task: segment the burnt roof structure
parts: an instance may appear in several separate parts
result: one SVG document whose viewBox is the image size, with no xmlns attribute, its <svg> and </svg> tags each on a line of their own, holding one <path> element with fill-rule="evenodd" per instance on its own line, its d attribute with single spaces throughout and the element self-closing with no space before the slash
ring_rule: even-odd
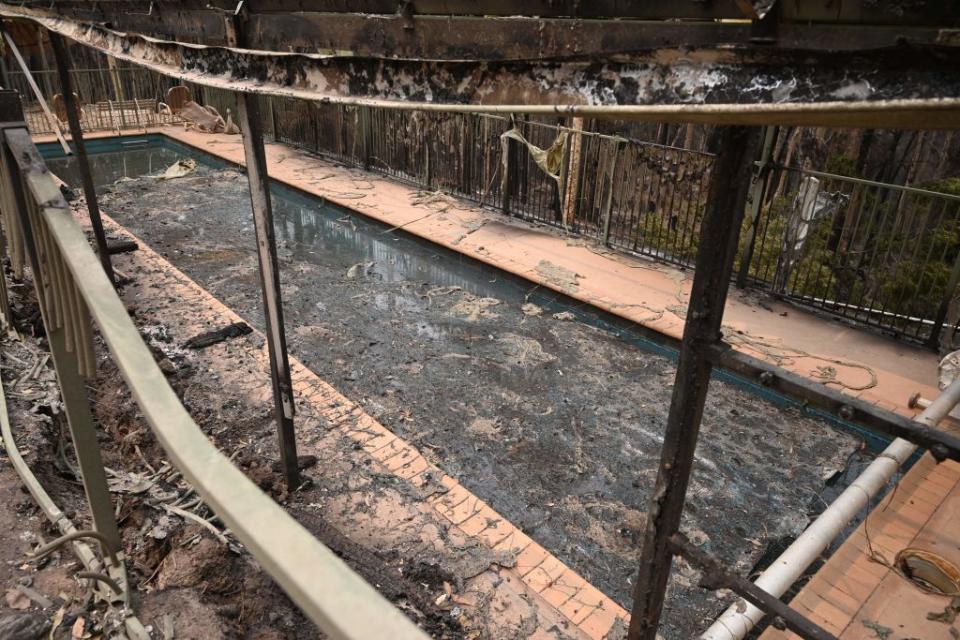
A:
<svg viewBox="0 0 960 640">
<path fill-rule="evenodd" d="M 554 114 L 722 124 L 712 143 L 716 151 L 656 484 L 648 508 L 628 636 L 632 640 L 655 640 L 674 555 L 682 556 L 702 570 L 702 587 L 731 589 L 805 639 L 826 640 L 835 637 L 767 592 L 726 570 L 679 533 L 712 368 L 727 357 L 721 324 L 760 138 L 748 125 L 781 124 L 855 127 L 960 128 L 960 20 L 956 1 L 875 0 L 846 3 L 806 0 L 645 2 L 549 0 L 526 3 L 521 14 L 506 0 L 400 0 L 242 1 L 218 8 L 197 0 L 171 2 L 136 0 L 71 1 L 0 3 L 0 16 L 32 20 L 51 31 L 74 142 L 83 141 L 62 36 L 111 55 L 183 80 L 237 92 L 263 294 L 281 458 L 291 490 L 297 481 L 292 388 L 285 341 L 270 188 L 257 93 L 326 102 L 436 111 Z M 196 451 L 212 448 L 169 392 L 179 423 L 167 420 L 160 402 L 150 404 L 159 370 L 149 379 L 138 359 L 149 357 L 106 277 L 80 288 L 108 336 L 114 335 L 127 378 L 157 430 L 198 490 L 265 561 L 265 567 L 330 637 L 374 637 L 348 618 L 376 624 L 363 610 L 379 598 L 360 581 L 343 579 L 359 596 L 345 608 L 297 555 L 298 530 L 268 531 L 241 502 L 257 499 L 258 511 L 282 521 L 275 506 L 261 495 L 240 496 L 224 485 L 245 479 L 220 453 L 204 453 L 221 464 L 211 471 Z M 26 205 L 16 204 L 31 247 L 31 225 L 55 239 L 75 274 L 88 271 L 93 255 L 32 146 L 18 114 L 12 114 L 5 138 L 9 157 L 20 163 L 13 175 L 33 176 L 30 206 L 44 209 L 45 228 L 34 224 Z M 960 438 L 934 429 L 937 420 L 926 414 L 918 420 L 886 421 L 887 433 L 927 448 L 939 459 L 960 459 Z M 863 422 L 872 409 L 839 394 L 829 399 L 848 420 Z M 105 481 L 96 500 L 105 529 L 114 528 Z M 90 216 L 96 221 L 95 191 L 88 172 L 83 178 Z M 312 546 L 314 564 L 331 564 L 322 547 Z M 420 636 L 402 617 L 395 624 L 409 637 Z M 771 371 L 760 382 L 790 385 Z M 34 272 L 43 273 L 36 249 L 31 249 Z M 86 163 L 82 142 L 76 146 L 81 163 Z"/>
<path fill-rule="evenodd" d="M 331 0 L 221 3 L 221 9 L 201 1 L 174 2 L 134 0 L 76 1 L 0 3 L 2 15 L 28 17 L 61 34 L 120 58 L 199 84 L 324 101 L 434 110 L 572 114 L 596 117 L 715 123 L 948 128 L 957 125 L 960 96 L 960 11 L 954 1 L 830 3 L 814 0 L 787 3 L 732 1 L 698 2 L 526 2 L 521 9 L 500 0 L 446 1 Z"/>
</svg>

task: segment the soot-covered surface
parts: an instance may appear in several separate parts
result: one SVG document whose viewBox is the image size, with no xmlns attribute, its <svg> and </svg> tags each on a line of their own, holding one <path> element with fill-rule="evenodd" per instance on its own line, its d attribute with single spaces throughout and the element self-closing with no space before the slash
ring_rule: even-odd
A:
<svg viewBox="0 0 960 640">
<path fill-rule="evenodd" d="M 597 586 L 628 608 L 648 494 L 653 486 L 675 364 L 560 311 L 548 293 L 386 229 L 351 213 L 313 203 L 283 188 L 274 195 L 288 340 L 294 355 Z M 797 534 L 819 508 L 826 479 L 844 467 L 860 441 L 821 422 L 778 408 L 730 384 L 712 382 L 683 527 L 692 539 L 747 573 L 769 546 Z M 106 211 L 252 323 L 263 327 L 247 181 L 239 172 L 201 166 L 187 177 L 166 181 L 147 177 L 117 182 L 101 198 Z M 696 586 L 696 574 L 680 560 L 673 575 L 663 632 L 666 638 L 691 638 L 724 604 Z M 437 199 L 440 217 L 451 202 Z"/>
</svg>

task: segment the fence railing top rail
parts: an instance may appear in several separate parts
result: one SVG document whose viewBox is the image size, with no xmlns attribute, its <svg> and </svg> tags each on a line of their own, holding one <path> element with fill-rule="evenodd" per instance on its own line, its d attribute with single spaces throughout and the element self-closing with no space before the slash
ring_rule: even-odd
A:
<svg viewBox="0 0 960 640">
<path fill-rule="evenodd" d="M 533 126 L 555 130 L 559 132 L 565 131 L 570 133 L 618 142 L 627 142 L 639 145 L 683 152 L 710 158 L 716 157 L 714 153 L 687 148 L 661 144 L 625 136 L 606 134 L 569 127 L 562 125 L 556 125 L 532 120 L 528 120 L 523 123 L 528 126 Z M 504 122 L 508 122 L 509 118 L 501 115 L 484 113 L 477 113 L 480 117 Z"/>
<path fill-rule="evenodd" d="M 772 167 L 782 170 L 793 171 L 820 178 L 844 181 L 850 183 L 873 187 L 883 188 L 911 193 L 919 195 L 944 199 L 953 201 L 960 202 L 960 195 L 956 195 L 908 186 L 881 182 L 815 170 L 777 164 Z"/>
<path fill-rule="evenodd" d="M 38 205 L 42 221 L 65 262 L 141 412 L 174 465 L 284 591 L 328 637 L 340 640 L 366 640 L 370 638 L 425 640 L 427 636 L 259 488 L 213 445 L 187 412 L 162 373 L 119 298 L 25 128 L 2 130 L 4 142 L 24 178 L 28 194 Z"/>
</svg>

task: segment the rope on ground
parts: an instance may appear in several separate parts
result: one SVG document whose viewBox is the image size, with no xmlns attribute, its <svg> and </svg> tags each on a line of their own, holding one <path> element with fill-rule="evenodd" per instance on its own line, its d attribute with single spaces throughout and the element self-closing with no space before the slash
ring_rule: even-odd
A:
<svg viewBox="0 0 960 640">
<path fill-rule="evenodd" d="M 798 349 L 781 345 L 777 345 L 752 336 L 744 332 L 725 327 L 730 330 L 724 333 L 725 340 L 733 346 L 742 346 L 759 353 L 763 355 L 769 360 L 780 366 L 787 360 L 810 359 L 828 363 L 824 365 L 818 365 L 815 369 L 811 370 L 810 375 L 825 385 L 833 384 L 851 391 L 862 391 L 877 387 L 878 379 L 876 372 L 870 366 L 857 362 L 817 355 Z M 860 385 L 849 384 L 840 379 L 837 368 L 830 365 L 836 365 L 847 368 L 858 369 L 865 372 L 870 378 L 868 382 Z"/>
</svg>

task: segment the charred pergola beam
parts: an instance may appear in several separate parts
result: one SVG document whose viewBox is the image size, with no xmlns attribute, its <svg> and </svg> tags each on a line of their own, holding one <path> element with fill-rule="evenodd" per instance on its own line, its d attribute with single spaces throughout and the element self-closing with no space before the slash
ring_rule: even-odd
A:
<svg viewBox="0 0 960 640">
<path fill-rule="evenodd" d="M 315 12 L 381 15 L 448 15 L 496 17 L 533 16 L 548 18 L 606 18 L 660 20 L 724 20 L 761 18 L 774 11 L 781 20 L 799 22 L 856 23 L 908 25 L 923 24 L 942 25 L 958 21 L 956 0 L 932 0 L 910 3 L 899 0 L 854 1 L 838 3 L 808 0 L 794 0 L 778 4 L 771 0 L 607 0 L 526 0 L 522 3 L 505 0 L 247 0 L 243 3 L 251 13 L 273 14 Z M 211 11 L 212 6 L 233 10 L 237 3 L 233 0 L 67 0 L 30 0 L 20 3 L 27 7 L 44 8 L 54 5 L 62 14 L 89 20 L 119 19 L 121 13 L 156 16 L 175 11 Z"/>
<path fill-rule="evenodd" d="M 128 29 L 129 12 L 98 22 L 82 22 L 61 2 L 45 10 L 0 3 L 2 14 L 31 18 L 52 30 L 114 56 L 200 85 L 328 102 L 438 111 L 550 114 L 678 122 L 836 126 L 960 128 L 960 50 L 949 30 L 922 26 L 915 40 L 902 36 L 906 27 L 804 27 L 790 21 L 776 26 L 791 34 L 814 28 L 817 37 L 792 36 L 791 45 L 753 43 L 750 30 L 763 23 L 661 22 L 653 24 L 619 20 L 554 21 L 555 30 L 539 37 L 542 20 L 531 18 L 480 19 L 458 16 L 424 18 L 433 26 L 418 29 L 415 17 L 404 30 L 405 19 L 336 14 L 318 15 L 249 11 L 244 19 L 247 49 L 223 45 L 229 41 L 223 12 L 182 9 L 169 26 L 169 39 L 157 39 Z M 296 51 L 298 43 L 313 43 L 311 51 Z M 411 58 L 390 58 L 395 47 Z M 203 44 L 185 43 L 188 35 Z"/>
<path fill-rule="evenodd" d="M 775 24 L 774 37 L 769 30 L 761 32 L 747 20 L 735 22 L 619 19 L 615 20 L 513 16 L 501 17 L 463 15 L 414 15 L 350 13 L 247 11 L 249 47 L 254 49 L 306 53 L 348 53 L 352 55 L 401 59 L 504 61 L 508 60 L 559 59 L 628 53 L 661 48 L 725 47 L 758 47 L 815 51 L 853 51 L 892 47 L 949 45 L 957 34 L 941 26 L 898 24 L 869 26 L 783 22 Z M 190 10 L 181 7 L 139 12 L 87 15 L 58 7 L 59 16 L 97 23 L 111 28 L 162 38 L 214 46 L 229 46 L 228 34 L 223 25 L 222 13 L 205 8 Z"/>
</svg>

